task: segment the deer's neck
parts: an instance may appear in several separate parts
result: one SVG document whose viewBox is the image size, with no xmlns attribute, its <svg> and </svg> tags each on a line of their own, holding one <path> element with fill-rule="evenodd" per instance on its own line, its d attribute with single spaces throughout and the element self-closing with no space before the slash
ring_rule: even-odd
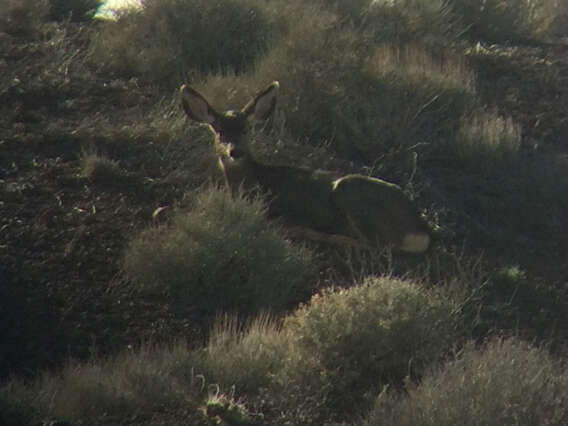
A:
<svg viewBox="0 0 568 426">
<path fill-rule="evenodd" d="M 246 188 L 250 188 L 260 184 L 258 177 L 258 171 L 264 167 L 253 159 L 247 156 L 238 159 L 228 158 L 219 158 L 219 166 L 224 176 L 229 187 L 234 191 L 236 190 L 242 185 Z"/>
</svg>

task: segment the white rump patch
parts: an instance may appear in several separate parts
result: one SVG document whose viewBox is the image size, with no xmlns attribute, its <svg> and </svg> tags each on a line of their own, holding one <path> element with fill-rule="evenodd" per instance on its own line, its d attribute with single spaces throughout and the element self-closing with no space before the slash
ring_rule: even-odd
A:
<svg viewBox="0 0 568 426">
<path fill-rule="evenodd" d="M 402 251 L 410 253 L 422 253 L 428 250 L 430 243 L 430 237 L 427 233 L 423 233 L 415 234 L 410 233 L 405 235 L 399 248 Z"/>
</svg>

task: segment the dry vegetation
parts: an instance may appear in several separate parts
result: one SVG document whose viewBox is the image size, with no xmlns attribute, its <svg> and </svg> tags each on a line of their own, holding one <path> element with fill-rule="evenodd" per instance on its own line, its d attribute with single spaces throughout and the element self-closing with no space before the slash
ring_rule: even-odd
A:
<svg viewBox="0 0 568 426">
<path fill-rule="evenodd" d="M 437 425 L 471 424 L 562 425 L 567 423 L 568 372 L 562 360 L 568 344 L 568 201 L 568 3 L 558 0 L 398 1 L 256 0 L 144 0 L 142 9 L 120 12 L 114 21 L 91 21 L 98 0 L 0 1 L 0 349 L 0 424 L 93 424 L 298 425 L 323 423 Z M 280 80 L 279 106 L 271 127 L 255 134 L 254 147 L 265 162 L 297 164 L 379 177 L 399 184 L 424 214 L 434 231 L 436 244 L 428 254 L 415 258 L 294 239 L 286 218 L 268 216 L 269 197 L 243 193 L 233 197 L 220 188 L 209 130 L 186 122 L 178 104 L 176 87 L 189 82 L 220 108 L 236 107 L 272 80 Z"/>
<path fill-rule="evenodd" d="M 167 293 L 174 304 L 192 304 L 203 314 L 234 310 L 248 314 L 268 309 L 279 310 L 290 307 L 309 296 L 311 291 L 309 283 L 314 281 L 312 270 L 313 257 L 309 250 L 294 245 L 284 238 L 279 230 L 267 222 L 265 203 L 260 199 L 251 199 L 242 194 L 232 198 L 228 191 L 214 188 L 206 189 L 196 196 L 190 211 L 181 210 L 175 213 L 169 224 L 149 228 L 132 240 L 127 248 L 124 263 L 124 269 L 127 276 L 137 283 L 143 292 L 153 295 Z"/>
<path fill-rule="evenodd" d="M 565 367 L 542 350 L 512 339 L 495 339 L 490 341 L 480 350 L 468 344 L 449 364 L 431 371 L 418 385 L 408 384 L 406 396 L 383 392 L 378 397 L 374 407 L 364 425 L 435 425 L 439 426 L 500 424 L 507 425 L 540 425 L 547 424 L 560 425 L 568 422 L 568 412 L 566 408 L 567 372 Z"/>
</svg>

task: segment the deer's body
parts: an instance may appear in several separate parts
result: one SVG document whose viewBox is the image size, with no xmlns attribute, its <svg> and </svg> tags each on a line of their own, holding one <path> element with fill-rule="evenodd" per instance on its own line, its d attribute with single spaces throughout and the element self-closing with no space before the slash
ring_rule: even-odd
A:
<svg viewBox="0 0 568 426">
<path fill-rule="evenodd" d="M 344 176 L 334 172 L 301 167 L 269 165 L 255 159 L 249 148 L 247 137 L 249 116 L 263 121 L 273 112 L 279 85 L 274 81 L 240 111 L 220 113 L 213 109 L 202 95 L 185 85 L 180 89 L 183 107 L 188 116 L 197 121 L 209 124 L 215 134 L 215 148 L 218 158 L 218 164 L 228 187 L 234 191 L 242 185 L 246 187 L 258 186 L 272 195 L 271 207 L 279 214 L 290 218 L 298 225 L 329 234 L 338 234 L 353 238 L 366 245 L 385 244 L 403 252 L 422 253 L 428 249 L 430 242 L 430 229 L 415 207 L 398 186 L 379 179 L 356 174 Z"/>
</svg>

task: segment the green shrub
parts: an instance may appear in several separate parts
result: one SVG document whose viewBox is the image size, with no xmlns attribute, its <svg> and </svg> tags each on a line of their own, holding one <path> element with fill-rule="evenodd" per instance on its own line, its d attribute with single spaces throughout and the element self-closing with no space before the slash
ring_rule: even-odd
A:
<svg viewBox="0 0 568 426">
<path fill-rule="evenodd" d="M 566 368 L 550 357 L 543 349 L 535 348 L 513 339 L 491 341 L 483 351 L 478 351 L 471 344 L 451 363 L 430 373 L 417 385 L 408 384 L 405 396 L 382 391 L 364 425 L 428 426 L 479 425 L 508 425 L 527 426 L 568 424 L 568 373 Z"/>
<path fill-rule="evenodd" d="M 431 363 L 437 361 L 447 353 L 454 340 L 457 316 L 452 302 L 413 283 L 391 278 L 370 277 L 358 286 L 338 291 L 326 290 L 320 295 L 314 296 L 309 305 L 303 306 L 285 320 L 283 330 L 294 343 L 295 351 L 291 356 L 290 364 L 283 372 L 283 383 L 299 384 L 300 392 L 319 394 L 317 399 L 324 400 L 328 410 L 337 413 L 353 413 L 353 408 L 360 408 L 370 401 L 370 397 L 385 385 L 400 386 L 406 376 L 419 377 Z"/>
<path fill-rule="evenodd" d="M 305 249 L 291 244 L 266 219 L 266 207 L 260 198 L 248 199 L 242 194 L 232 198 L 226 191 L 212 188 L 197 195 L 192 209 L 188 211 L 178 211 L 171 224 L 148 229 L 132 240 L 126 252 L 124 267 L 127 274 L 145 291 L 153 294 L 167 292 L 176 303 L 190 304 L 199 310 L 211 313 L 217 310 L 235 309 L 251 313 L 263 309 L 286 309 L 310 294 L 311 269 L 312 255 Z"/>
<path fill-rule="evenodd" d="M 118 15 L 116 21 L 107 22 L 102 26 L 92 46 L 92 60 L 108 71 L 127 76 L 140 76 L 148 80 L 170 87 L 177 87 L 184 76 L 197 73 L 224 72 L 240 73 L 252 67 L 256 59 L 266 51 L 273 37 L 270 17 L 261 6 L 261 0 L 222 0 L 218 1 L 202 0 L 145 0 L 140 10 L 132 9 Z"/>
<path fill-rule="evenodd" d="M 92 19 L 100 7 L 104 2 L 104 0 L 49 0 L 51 4 L 51 8 L 50 15 L 53 20 L 61 21 L 69 19 L 75 22 L 84 21 L 88 21 Z"/>
<path fill-rule="evenodd" d="M 0 0 L 0 31 L 4 31 L 13 35 L 17 35 L 32 36 L 36 34 L 39 28 L 45 21 L 50 9 L 48 0 Z"/>
</svg>

